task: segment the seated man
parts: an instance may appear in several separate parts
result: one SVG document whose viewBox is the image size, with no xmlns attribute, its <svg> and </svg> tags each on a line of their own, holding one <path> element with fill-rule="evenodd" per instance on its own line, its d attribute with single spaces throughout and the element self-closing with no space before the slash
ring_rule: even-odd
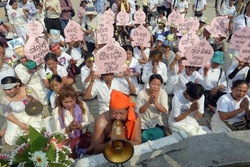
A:
<svg viewBox="0 0 250 167">
<path fill-rule="evenodd" d="M 139 116 L 135 113 L 133 108 L 135 105 L 135 103 L 131 102 L 129 96 L 118 91 L 114 90 L 111 92 L 110 99 L 110 110 L 99 115 L 95 122 L 94 133 L 93 141 L 88 149 L 88 151 L 93 153 L 95 154 L 102 153 L 104 149 L 105 145 L 111 138 L 112 129 L 112 125 L 115 120 L 119 120 L 122 121 L 126 129 L 125 135 L 127 140 L 130 140 L 133 145 L 137 145 L 141 143 L 142 139 L 141 138 L 141 121 Z"/>
</svg>

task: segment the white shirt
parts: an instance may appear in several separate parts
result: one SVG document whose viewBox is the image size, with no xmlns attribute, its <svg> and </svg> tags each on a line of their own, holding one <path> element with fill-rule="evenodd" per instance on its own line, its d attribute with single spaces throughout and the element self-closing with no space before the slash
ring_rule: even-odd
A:
<svg viewBox="0 0 250 167">
<path fill-rule="evenodd" d="M 67 69 L 68 69 L 70 60 L 73 58 L 68 54 L 64 52 L 63 51 L 59 57 L 57 57 L 57 59 L 61 65 L 65 67 Z"/>
<path fill-rule="evenodd" d="M 189 76 L 186 75 L 186 70 L 183 70 L 179 76 L 178 81 L 176 86 L 175 84 L 174 93 L 175 94 L 179 93 L 177 92 L 182 92 L 186 90 L 186 84 L 191 81 L 192 82 L 197 82 L 198 80 L 198 84 L 200 80 L 203 80 L 203 77 L 196 71 L 195 71 Z"/>
<path fill-rule="evenodd" d="M 133 51 L 134 55 L 134 59 L 135 57 L 138 61 L 138 59 L 142 59 L 142 54 L 141 56 L 142 52 L 141 54 L 141 49 L 140 49 L 137 47 L 135 47 Z M 149 58 L 150 50 L 149 48 L 145 48 L 144 50 L 145 56 L 146 54 L 147 60 Z M 144 65 L 145 64 L 140 64 L 141 69 Z"/>
<path fill-rule="evenodd" d="M 52 119 L 53 131 L 58 131 L 64 133 L 65 133 L 65 128 L 61 128 L 61 126 L 58 116 L 59 116 L 58 111 L 58 107 L 56 108 L 52 111 Z M 89 109 L 85 102 L 84 101 L 80 101 L 83 103 L 83 107 L 85 108 L 85 114 L 82 114 L 82 118 L 83 122 L 81 123 L 83 128 L 85 128 L 90 124 L 89 120 L 90 122 L 90 116 Z M 69 111 L 65 109 L 65 113 L 64 122 L 66 126 L 66 127 L 70 125 L 70 124 L 74 119 L 74 118 L 70 112 L 71 111 Z"/>
<path fill-rule="evenodd" d="M 233 32 L 235 32 L 240 29 L 246 27 L 244 26 L 248 26 L 250 29 L 250 17 L 248 17 L 244 14 L 242 14 L 240 15 L 234 19 L 233 24 Z M 245 22 L 245 17 L 246 19 L 247 25 Z"/>
<path fill-rule="evenodd" d="M 60 65 L 57 65 L 57 74 L 62 78 L 68 76 L 68 72 L 67 72 L 66 68 Z M 53 72 L 48 68 L 41 70 L 40 75 L 42 79 L 47 79 L 46 76 L 46 74 L 50 74 L 53 75 Z"/>
<path fill-rule="evenodd" d="M 188 125 L 199 125 L 197 121 L 194 116 L 195 114 L 195 112 L 190 113 L 186 118 L 178 122 L 175 121 L 175 118 L 179 116 L 181 114 L 187 111 L 190 107 L 192 103 L 192 102 L 189 101 L 184 97 L 183 92 L 179 92 L 173 97 L 172 104 L 172 111 L 170 112 L 169 119 L 168 121 L 169 125 L 181 124 Z M 198 101 L 200 108 L 199 112 L 202 114 L 204 113 L 204 95 L 202 95 L 202 96 Z"/>
<path fill-rule="evenodd" d="M 165 115 L 157 109 L 154 104 L 151 104 L 150 106 L 144 113 L 140 114 L 141 122 L 141 129 L 146 129 L 155 127 L 158 123 L 158 125 L 163 126 L 164 124 L 162 119 L 162 115 Z M 137 98 L 137 110 L 138 114 L 139 112 L 140 107 L 147 103 L 150 97 L 146 92 L 145 89 L 139 92 Z M 160 104 L 167 110 L 168 110 L 168 105 L 167 100 L 168 102 L 168 97 L 167 93 L 163 90 L 160 90 L 157 101 Z"/>
<path fill-rule="evenodd" d="M 150 0 L 148 1 L 149 5 L 149 10 L 153 9 L 156 4 L 158 7 L 158 0 Z M 153 11 L 154 13 L 156 11 L 156 7 Z"/>
<path fill-rule="evenodd" d="M 243 98 L 238 102 L 237 102 L 232 98 L 231 94 L 226 94 L 222 96 L 218 99 L 217 104 L 217 110 L 222 112 L 230 112 L 235 110 L 239 108 L 240 106 L 240 104 L 243 99 Z M 234 117 L 226 120 L 229 124 L 233 124 L 234 122 L 238 122 L 242 121 L 243 116 L 244 118 L 245 112 L 246 111 L 244 111 L 240 113 Z M 247 95 L 244 97 L 247 97 L 250 102 L 250 98 Z"/>
<path fill-rule="evenodd" d="M 196 6 L 197 0 L 194 0 L 195 9 L 196 11 L 200 11 L 200 10 L 204 9 L 205 5 L 207 5 L 207 4 L 206 0 L 198 0 L 197 9 Z"/>
<path fill-rule="evenodd" d="M 92 88 L 91 95 L 93 99 L 96 95 L 99 103 L 99 114 L 102 114 L 104 112 L 109 111 L 109 109 L 110 95 L 113 89 L 120 91 L 124 93 L 129 94 L 129 92 L 124 91 L 119 81 L 115 78 L 113 78 L 110 89 L 109 89 L 104 81 L 100 81 L 96 80 Z"/>
<path fill-rule="evenodd" d="M 132 59 L 132 60 L 129 66 L 130 72 L 131 73 L 141 73 L 141 71 L 139 63 L 133 56 Z M 137 76 L 131 76 L 129 77 L 134 86 L 136 90 L 136 95 L 139 92 L 140 88 L 137 80 Z M 122 87 L 123 85 L 123 90 L 126 90 L 126 92 L 129 92 L 129 86 L 125 78 L 124 77 L 122 78 L 117 78 L 117 79 L 121 84 Z"/>
<path fill-rule="evenodd" d="M 204 77 L 204 81 L 203 79 L 200 84 L 204 87 L 205 90 L 210 90 L 217 86 L 222 84 L 223 85 L 226 87 L 227 87 L 227 83 L 225 73 L 222 69 L 222 72 L 221 77 L 219 80 L 220 72 L 220 68 L 212 69 L 214 68 L 210 67 L 209 66 L 208 77 L 205 77 L 203 72 L 204 68 L 202 68 L 204 67 L 200 68 L 198 72 Z"/>
<path fill-rule="evenodd" d="M 178 0 L 177 9 L 181 12 L 183 12 L 187 7 L 188 9 L 188 2 L 186 0 L 182 2 L 181 0 L 179 2 Z"/>
<path fill-rule="evenodd" d="M 145 64 L 143 68 L 142 81 L 146 84 L 148 84 L 150 76 L 154 73 L 152 72 L 153 70 L 152 62 L 149 62 Z M 160 74 L 161 75 L 163 79 L 163 83 L 166 83 L 167 79 L 168 79 L 167 74 L 167 68 L 165 64 L 161 62 L 159 62 L 159 64 L 157 66 L 157 74 Z"/>
<path fill-rule="evenodd" d="M 84 82 L 87 77 L 88 77 L 90 73 L 90 69 L 85 65 L 81 68 L 81 81 L 83 85 L 84 90 L 87 88 L 90 82 L 86 82 L 88 83 Z M 93 69 L 97 69 L 97 67 L 94 63 L 93 65 Z"/>
</svg>

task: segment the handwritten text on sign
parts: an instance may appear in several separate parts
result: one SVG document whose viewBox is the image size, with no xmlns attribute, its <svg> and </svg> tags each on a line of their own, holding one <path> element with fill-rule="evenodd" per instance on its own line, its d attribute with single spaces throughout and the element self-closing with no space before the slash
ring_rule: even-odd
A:
<svg viewBox="0 0 250 167">
<path fill-rule="evenodd" d="M 95 71 L 95 73 L 100 74 L 110 73 L 123 72 L 124 70 L 124 66 L 126 62 L 126 52 L 124 49 L 117 45 L 111 40 L 106 44 L 106 45 L 95 54 L 95 64 L 96 64 L 98 68 L 99 69 Z"/>
<path fill-rule="evenodd" d="M 187 61 L 183 61 L 185 62 L 183 64 L 187 66 L 193 66 L 202 67 L 207 65 L 207 63 L 209 63 L 214 53 L 214 51 L 210 44 L 204 39 L 198 43 L 194 45 L 187 50 L 186 55 Z"/>
<path fill-rule="evenodd" d="M 38 65 L 44 62 L 44 58 L 47 53 L 48 53 L 49 49 L 47 41 L 43 38 L 37 37 L 33 38 L 29 38 L 25 46 L 24 51 L 25 49 L 25 54 L 28 59 L 35 61 Z"/>
<path fill-rule="evenodd" d="M 75 41 L 82 41 L 83 39 L 83 33 L 81 29 L 81 26 L 77 23 L 75 21 L 69 20 L 68 24 L 67 25 L 64 30 L 65 35 L 66 39 L 65 38 L 66 42 Z"/>
<path fill-rule="evenodd" d="M 178 26 L 181 21 L 182 23 L 182 19 L 183 20 L 181 15 L 179 11 L 174 11 L 170 13 L 168 17 L 168 24 L 175 23 L 176 23 Z"/>
<path fill-rule="evenodd" d="M 144 24 L 145 23 L 146 15 L 142 9 L 139 9 L 139 10 L 135 12 L 134 17 L 134 24 Z"/>
<path fill-rule="evenodd" d="M 188 48 L 192 46 L 200 41 L 199 38 L 194 31 L 191 31 L 187 33 L 180 39 L 178 46 L 179 46 L 179 50 L 183 53 L 185 53 L 188 49 Z"/>
<path fill-rule="evenodd" d="M 37 36 L 42 34 L 43 32 L 43 26 L 40 22 L 35 20 L 36 19 L 31 20 L 27 25 L 27 29 L 29 37 L 30 35 Z"/>
<path fill-rule="evenodd" d="M 117 15 L 117 21 L 116 25 L 121 26 L 126 26 L 128 24 L 129 20 L 129 14 L 128 13 L 124 11 L 120 11 Z"/>
<path fill-rule="evenodd" d="M 240 49 L 243 44 L 248 40 L 250 39 L 250 29 L 248 27 L 244 27 L 244 28 L 237 30 L 232 36 L 230 42 L 229 48 L 234 49 Z"/>
<path fill-rule="evenodd" d="M 112 23 L 113 25 L 115 17 L 115 16 L 114 12 L 110 9 L 106 10 L 108 11 L 105 11 L 103 15 L 104 15 L 105 20 L 107 24 L 111 24 Z"/>
<path fill-rule="evenodd" d="M 139 46 L 150 47 L 150 42 L 149 44 L 150 38 L 150 33 L 142 24 L 134 30 L 131 35 L 131 38 L 134 40 L 131 42 L 132 46 Z"/>
<path fill-rule="evenodd" d="M 183 35 L 184 34 L 191 30 L 196 31 L 198 30 L 199 26 L 199 20 L 195 17 L 196 18 L 192 18 L 190 17 L 191 18 L 186 18 L 181 22 L 180 22 L 178 27 L 179 33 L 180 31 Z"/>
<path fill-rule="evenodd" d="M 244 62 L 250 62 L 250 39 L 248 40 L 241 46 L 240 50 L 239 54 L 240 53 L 238 57 L 238 59 Z"/>
<path fill-rule="evenodd" d="M 112 24 L 108 24 L 105 19 L 105 16 L 104 15 L 100 15 L 101 19 L 96 32 L 96 40 L 97 44 L 106 44 L 113 36 L 114 32 L 114 28 Z"/>
</svg>

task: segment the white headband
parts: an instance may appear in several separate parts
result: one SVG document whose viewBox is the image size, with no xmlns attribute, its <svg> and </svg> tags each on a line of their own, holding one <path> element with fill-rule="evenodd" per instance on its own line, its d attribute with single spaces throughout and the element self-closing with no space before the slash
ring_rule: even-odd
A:
<svg viewBox="0 0 250 167">
<path fill-rule="evenodd" d="M 19 85 L 19 83 L 15 82 L 17 83 L 15 83 L 1 84 L 3 90 L 4 89 L 10 89 L 16 86 L 17 85 Z"/>
</svg>

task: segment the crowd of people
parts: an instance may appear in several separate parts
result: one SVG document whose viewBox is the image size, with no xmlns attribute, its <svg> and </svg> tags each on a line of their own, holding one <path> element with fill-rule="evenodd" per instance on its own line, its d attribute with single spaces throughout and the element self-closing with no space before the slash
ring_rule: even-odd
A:
<svg viewBox="0 0 250 167">
<path fill-rule="evenodd" d="M 115 120 L 121 120 L 124 124 L 125 136 L 133 145 L 171 135 L 171 133 L 180 131 L 188 136 L 225 132 L 248 129 L 250 117 L 249 90 L 250 75 L 249 70 L 249 62 L 244 62 L 237 58 L 239 50 L 225 50 L 229 37 L 238 30 L 250 25 L 250 5 L 241 0 L 217 0 L 215 6 L 216 16 L 228 16 L 229 25 L 226 32 L 217 38 L 213 38 L 206 27 L 209 23 L 204 15 L 207 5 L 206 0 L 196 0 L 192 2 L 185 0 L 144 0 L 141 7 L 133 0 L 117 0 L 113 1 L 99 0 L 81 0 L 79 9 L 75 12 L 73 8 L 71 0 L 12 0 L 8 0 L 6 7 L 6 16 L 9 20 L 10 26 L 1 21 L 0 56 L 0 75 L 1 87 L 4 93 L 1 105 L 7 124 L 0 134 L 8 145 L 13 145 L 16 137 L 28 132 L 30 125 L 39 130 L 44 126 L 48 132 L 59 131 L 66 134 L 73 139 L 80 136 L 87 131 L 91 121 L 91 112 L 84 100 L 97 98 L 99 109 L 99 113 L 94 122 L 93 140 L 87 149 L 83 149 L 81 153 L 102 153 L 105 143 L 111 139 L 112 125 Z M 125 50 L 127 67 L 123 72 L 96 74 L 95 54 L 106 44 L 97 44 L 95 35 L 99 22 L 99 14 L 110 8 L 116 16 L 121 10 L 129 13 L 131 25 L 125 26 L 114 26 L 114 39 Z M 209 65 L 201 67 L 185 65 L 181 62 L 187 58 L 178 53 L 178 43 L 181 38 L 177 23 L 166 24 L 170 13 L 176 10 L 180 11 L 181 17 L 186 19 L 189 5 L 192 9 L 192 16 L 198 18 L 200 24 L 197 34 L 200 39 L 205 39 L 213 46 L 214 52 Z M 44 58 L 44 63 L 38 64 L 26 57 L 24 49 L 29 36 L 25 25 L 34 18 L 44 26 L 44 37 L 49 45 L 49 51 Z M 136 26 L 132 24 L 135 12 L 141 8 L 146 15 L 146 22 L 144 26 L 150 31 L 150 47 L 140 46 L 131 47 L 131 34 Z M 74 17 L 78 17 L 84 36 L 83 40 L 66 42 L 64 30 L 69 21 Z M 26 106 L 33 102 L 40 102 L 46 110 L 34 116 L 26 113 Z M 208 110 L 212 115 L 211 126 L 209 127 L 199 125 L 198 120 L 202 118 Z M 59 38 L 55 39 L 52 31 L 59 31 Z M 24 42 L 10 43 L 15 39 L 19 39 Z M 76 71 L 72 76 L 72 66 Z M 230 58 L 229 53 L 234 55 Z"/>
</svg>

